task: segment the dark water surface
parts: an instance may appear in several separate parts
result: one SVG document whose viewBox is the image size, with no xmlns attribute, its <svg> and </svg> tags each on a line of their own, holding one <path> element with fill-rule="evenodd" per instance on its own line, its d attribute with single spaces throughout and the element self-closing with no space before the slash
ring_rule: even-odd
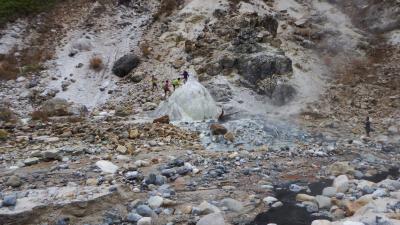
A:
<svg viewBox="0 0 400 225">
<path fill-rule="evenodd" d="M 311 213 L 307 212 L 306 208 L 297 206 L 295 198 L 298 193 L 289 190 L 288 185 L 283 186 L 285 187 L 277 187 L 275 190 L 275 197 L 283 203 L 283 206 L 278 208 L 273 208 L 266 212 L 257 215 L 254 221 L 249 225 L 266 225 L 270 223 L 274 223 L 280 225 L 310 225 L 313 220 L 320 219 L 328 219 L 325 217 L 316 217 L 311 215 Z M 326 187 L 331 186 L 332 182 L 331 180 L 322 180 L 322 181 L 311 183 L 308 186 L 311 192 L 307 193 L 304 191 L 298 192 L 301 193 L 305 193 L 313 196 L 322 194 L 322 190 Z"/>
</svg>

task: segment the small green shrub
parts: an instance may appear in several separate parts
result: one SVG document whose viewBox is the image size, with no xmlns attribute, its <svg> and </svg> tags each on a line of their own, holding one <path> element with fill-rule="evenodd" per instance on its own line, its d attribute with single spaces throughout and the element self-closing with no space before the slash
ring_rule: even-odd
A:
<svg viewBox="0 0 400 225">
<path fill-rule="evenodd" d="M 37 110 L 38 111 L 33 111 L 31 114 L 32 121 L 33 120 L 37 121 L 38 120 L 44 122 L 48 121 L 49 117 L 48 113 L 47 113 L 43 111 Z"/>
<path fill-rule="evenodd" d="M 16 122 L 16 117 L 13 111 L 8 108 L 4 107 L 0 107 L 0 121 L 9 122 Z"/>
<path fill-rule="evenodd" d="M 7 139 L 9 135 L 7 131 L 3 129 L 0 129 L 0 140 L 6 140 Z"/>
<path fill-rule="evenodd" d="M 0 0 L 0 26 L 4 26 L 5 23 L 12 21 L 20 17 L 28 16 L 42 12 L 47 10 L 53 6 L 59 0 Z"/>
</svg>

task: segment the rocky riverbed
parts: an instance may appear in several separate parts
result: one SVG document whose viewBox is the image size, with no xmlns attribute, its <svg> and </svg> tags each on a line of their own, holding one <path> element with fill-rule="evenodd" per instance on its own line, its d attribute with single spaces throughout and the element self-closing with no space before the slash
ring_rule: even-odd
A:
<svg viewBox="0 0 400 225">
<path fill-rule="evenodd" d="M 47 58 L 34 61 L 42 68 L 34 71 L 31 65 L 24 65 L 16 77 L 0 82 L 0 224 L 15 225 L 21 224 L 80 225 L 88 224 L 169 225 L 400 225 L 400 179 L 399 66 L 400 52 L 396 38 L 398 3 L 386 1 L 381 12 L 376 1 L 350 1 L 347 5 L 341 1 L 274 1 L 266 0 L 236 1 L 229 0 L 147 1 L 104 1 L 74 0 L 61 3 L 47 13 L 34 17 L 30 24 L 23 20 L 12 23 L 1 31 L 0 51 L 9 56 L 0 60 L 0 73 L 6 68 L 4 60 L 12 56 L 20 63 L 35 56 L 30 53 L 51 53 Z M 164 96 L 162 86 L 165 79 L 174 79 L 184 70 L 189 71 L 190 80 L 170 96 Z M 364 119 L 370 115 L 373 131 L 369 138 L 364 133 Z M 152 90 L 152 74 L 157 78 L 157 88 Z M 382 21 L 375 18 L 377 10 L 382 13 Z"/>
</svg>

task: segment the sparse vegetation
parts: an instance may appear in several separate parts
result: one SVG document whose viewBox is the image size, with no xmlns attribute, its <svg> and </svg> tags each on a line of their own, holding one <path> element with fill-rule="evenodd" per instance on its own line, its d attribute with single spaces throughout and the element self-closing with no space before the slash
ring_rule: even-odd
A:
<svg viewBox="0 0 400 225">
<path fill-rule="evenodd" d="M 32 121 L 33 120 L 37 120 L 44 121 L 42 122 L 48 121 L 49 118 L 48 113 L 45 112 L 40 110 L 35 110 L 37 111 L 33 111 L 31 114 Z"/>
<path fill-rule="evenodd" d="M 158 11 L 154 16 L 155 19 L 157 20 L 163 16 L 167 16 L 171 15 L 174 10 L 177 9 L 180 4 L 182 4 L 182 1 L 180 0 L 161 0 L 160 7 Z"/>
<path fill-rule="evenodd" d="M 101 71 L 104 67 L 104 64 L 102 58 L 98 56 L 95 56 L 91 58 L 89 64 L 90 62 L 89 68 L 97 72 Z"/>
<path fill-rule="evenodd" d="M 146 41 L 141 42 L 139 46 L 139 47 L 141 51 L 143 56 L 147 58 L 151 55 L 151 48 L 149 43 L 145 40 Z"/>
<path fill-rule="evenodd" d="M 2 80 L 15 79 L 20 71 L 19 71 L 17 59 L 14 56 L 10 54 L 6 55 L 0 55 L 0 80 Z"/>
<path fill-rule="evenodd" d="M 6 107 L 0 107 L 0 121 L 15 123 L 17 120 L 17 118 L 14 112 L 13 111 Z"/>
<path fill-rule="evenodd" d="M 9 134 L 6 130 L 2 129 L 0 129 L 0 140 L 6 140 L 8 138 Z"/>
<path fill-rule="evenodd" d="M 35 0 L 0 0 L 0 27 L 5 25 L 6 23 L 14 20 L 20 17 L 24 17 L 39 13 L 47 10 L 53 6 L 59 0 L 39 0 L 41 1 Z"/>
</svg>

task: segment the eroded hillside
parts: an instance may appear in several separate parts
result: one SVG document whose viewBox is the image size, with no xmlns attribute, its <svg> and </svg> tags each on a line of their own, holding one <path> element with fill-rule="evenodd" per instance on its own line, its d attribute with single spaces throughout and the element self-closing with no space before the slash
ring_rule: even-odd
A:
<svg viewBox="0 0 400 225">
<path fill-rule="evenodd" d="M 400 184 L 399 180 L 400 114 L 399 65 L 400 49 L 400 5 L 396 0 L 327 1 L 307 0 L 192 0 L 110 1 L 68 0 L 18 13 L 11 7 L 2 21 L 9 21 L 0 32 L 0 224 L 126 224 L 269 225 L 394 225 L 399 223 Z M 189 75 L 188 81 L 164 97 L 164 81 L 180 78 L 185 70 Z M 365 119 L 368 115 L 371 119 L 371 137 L 365 135 Z"/>
</svg>

